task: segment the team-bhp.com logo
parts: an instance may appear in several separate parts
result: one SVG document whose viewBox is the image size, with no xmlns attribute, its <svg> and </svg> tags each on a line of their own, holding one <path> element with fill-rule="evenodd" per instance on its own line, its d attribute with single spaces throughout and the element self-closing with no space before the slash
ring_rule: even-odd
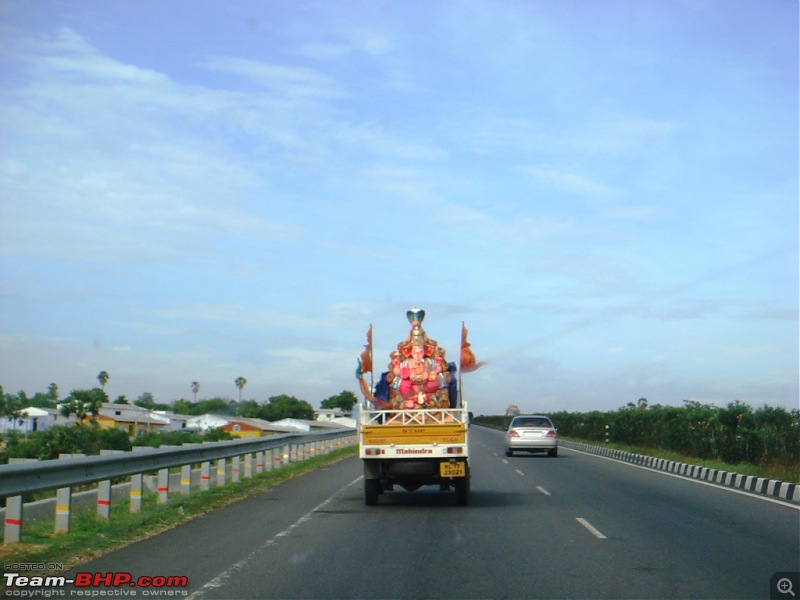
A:
<svg viewBox="0 0 800 600">
<path fill-rule="evenodd" d="M 188 580 L 187 576 L 143 576 L 135 577 L 129 572 L 111 572 L 105 573 L 77 572 L 73 579 L 62 576 L 31 576 L 18 573 L 4 573 L 3 578 L 6 589 L 5 596 L 32 598 L 73 595 L 87 596 L 110 595 L 109 592 L 97 593 L 100 589 L 113 588 L 119 591 L 113 595 L 136 596 L 168 596 L 188 595 Z M 68 595 L 65 586 L 75 586 Z"/>
</svg>

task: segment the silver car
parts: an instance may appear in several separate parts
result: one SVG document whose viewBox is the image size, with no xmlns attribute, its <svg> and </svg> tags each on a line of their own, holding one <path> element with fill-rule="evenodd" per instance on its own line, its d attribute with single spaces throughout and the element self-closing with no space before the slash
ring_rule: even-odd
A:
<svg viewBox="0 0 800 600">
<path fill-rule="evenodd" d="M 505 455 L 511 457 L 516 450 L 522 450 L 531 452 L 546 451 L 550 457 L 556 457 L 558 453 L 558 442 L 557 431 L 551 420 L 547 416 L 533 415 L 520 415 L 513 418 L 505 435 Z"/>
</svg>

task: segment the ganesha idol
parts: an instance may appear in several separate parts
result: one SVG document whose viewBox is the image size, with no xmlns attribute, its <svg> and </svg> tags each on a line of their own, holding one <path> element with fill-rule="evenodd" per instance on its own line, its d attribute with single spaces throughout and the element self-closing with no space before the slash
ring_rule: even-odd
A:
<svg viewBox="0 0 800 600">
<path fill-rule="evenodd" d="M 392 407 L 396 409 L 435 408 L 448 408 L 450 404 L 447 390 L 450 379 L 450 375 L 445 357 L 444 349 L 438 347 L 436 341 L 428 338 L 421 326 L 420 320 L 409 318 L 413 327 L 405 340 L 398 345 L 398 349 L 391 354 L 391 361 L 389 365 L 390 399 Z"/>
</svg>

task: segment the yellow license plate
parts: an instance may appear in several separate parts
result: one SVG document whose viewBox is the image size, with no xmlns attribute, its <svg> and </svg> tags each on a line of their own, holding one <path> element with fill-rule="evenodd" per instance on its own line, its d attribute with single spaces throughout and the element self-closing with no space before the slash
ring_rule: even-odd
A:
<svg viewBox="0 0 800 600">
<path fill-rule="evenodd" d="M 465 477 L 466 473 L 465 462 L 457 462 L 453 463 L 449 462 L 440 462 L 440 477 Z"/>
</svg>

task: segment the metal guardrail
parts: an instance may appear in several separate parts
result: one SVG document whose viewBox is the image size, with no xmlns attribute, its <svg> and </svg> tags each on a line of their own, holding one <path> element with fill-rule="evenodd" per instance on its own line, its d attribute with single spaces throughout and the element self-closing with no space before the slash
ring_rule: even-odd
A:
<svg viewBox="0 0 800 600">
<path fill-rule="evenodd" d="M 158 472 L 159 503 L 167 502 L 169 468 L 180 467 L 184 469 L 183 481 L 189 482 L 188 471 L 192 465 L 200 464 L 203 473 L 201 489 L 207 489 L 210 481 L 210 463 L 217 461 L 217 485 L 225 485 L 225 460 L 234 459 L 232 481 L 239 481 L 239 459 L 245 456 L 245 477 L 252 476 L 252 456 L 256 455 L 256 473 L 296 461 L 327 453 L 336 448 L 357 444 L 356 433 L 352 428 L 343 431 L 279 435 L 261 438 L 186 445 L 142 451 L 121 452 L 96 456 L 87 456 L 4 465 L 0 465 L 0 498 L 6 498 L 4 543 L 8 544 L 20 541 L 23 511 L 22 495 L 33 492 L 56 489 L 57 495 L 55 511 L 56 531 L 68 531 L 71 499 L 71 487 L 99 483 L 97 502 L 98 516 L 107 519 L 109 514 L 111 479 L 131 476 L 131 512 L 138 512 L 141 506 L 142 477 L 144 473 Z M 181 487 L 184 494 L 189 494 L 189 483 Z"/>
</svg>

